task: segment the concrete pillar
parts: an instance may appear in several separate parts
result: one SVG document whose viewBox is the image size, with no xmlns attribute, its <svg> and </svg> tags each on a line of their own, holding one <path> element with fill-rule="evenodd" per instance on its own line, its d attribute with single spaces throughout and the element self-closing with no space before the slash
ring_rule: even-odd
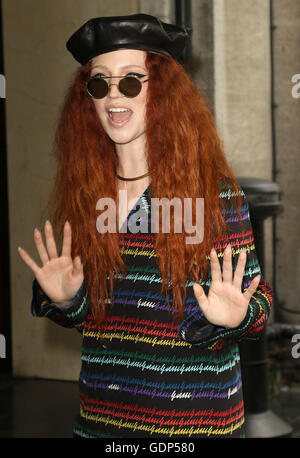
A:
<svg viewBox="0 0 300 458">
<path fill-rule="evenodd" d="M 270 51 L 269 28 L 269 0 L 254 0 L 250 2 L 246 0 L 214 0 L 214 44 L 215 50 L 214 57 L 215 105 L 216 119 L 220 134 L 224 141 L 224 146 L 236 173 L 240 175 L 251 175 L 267 179 L 271 178 L 271 135 L 270 112 Z"/>
</svg>

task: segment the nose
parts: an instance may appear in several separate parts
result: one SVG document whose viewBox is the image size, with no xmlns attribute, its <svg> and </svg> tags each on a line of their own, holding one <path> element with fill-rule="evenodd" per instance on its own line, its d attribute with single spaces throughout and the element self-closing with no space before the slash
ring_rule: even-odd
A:
<svg viewBox="0 0 300 458">
<path fill-rule="evenodd" d="M 109 89 L 109 93 L 110 97 L 123 96 L 123 95 L 119 90 L 118 86 L 120 78 L 111 78 L 109 84 L 108 82 Z"/>
</svg>

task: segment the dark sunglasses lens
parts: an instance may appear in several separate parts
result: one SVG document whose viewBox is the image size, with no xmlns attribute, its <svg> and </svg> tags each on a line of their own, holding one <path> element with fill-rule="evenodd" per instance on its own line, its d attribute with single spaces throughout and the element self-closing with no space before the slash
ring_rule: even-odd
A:
<svg viewBox="0 0 300 458">
<path fill-rule="evenodd" d="M 121 79 L 119 84 L 119 88 L 120 90 L 125 96 L 130 97 L 134 97 L 138 95 L 140 93 L 142 85 L 138 78 L 132 77 L 126 77 L 122 79 Z"/>
<path fill-rule="evenodd" d="M 90 93 L 92 97 L 97 98 L 101 98 L 105 97 L 108 91 L 108 85 L 106 81 L 102 78 L 92 78 L 88 81 L 87 86 L 88 92 Z"/>
</svg>

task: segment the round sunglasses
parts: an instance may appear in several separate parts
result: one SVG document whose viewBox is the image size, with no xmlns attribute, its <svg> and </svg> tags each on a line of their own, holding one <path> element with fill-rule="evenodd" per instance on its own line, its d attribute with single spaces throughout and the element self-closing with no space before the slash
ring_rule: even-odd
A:
<svg viewBox="0 0 300 458">
<path fill-rule="evenodd" d="M 142 84 L 149 80 L 139 81 L 141 77 L 147 76 L 148 75 L 132 76 L 125 76 L 120 79 L 119 83 L 114 84 L 110 84 L 105 80 L 108 78 L 112 78 L 116 77 L 120 78 L 120 76 L 116 76 L 104 77 L 96 75 L 86 81 L 86 86 L 88 94 L 92 97 L 98 99 L 105 97 L 108 93 L 110 86 L 117 85 L 120 92 L 127 97 L 136 97 L 140 92 L 142 88 Z"/>
</svg>

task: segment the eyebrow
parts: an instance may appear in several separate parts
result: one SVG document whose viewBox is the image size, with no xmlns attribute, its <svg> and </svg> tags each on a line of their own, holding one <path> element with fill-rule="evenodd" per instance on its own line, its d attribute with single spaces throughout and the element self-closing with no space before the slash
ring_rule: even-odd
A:
<svg viewBox="0 0 300 458">
<path fill-rule="evenodd" d="M 144 67 L 141 66 L 136 64 L 128 64 L 130 65 L 121 66 L 120 69 L 124 69 L 133 67 L 137 67 L 143 69 L 143 71 L 145 71 Z M 91 70 L 98 67 L 101 67 L 107 70 L 108 72 L 109 70 L 107 66 L 106 68 L 106 66 L 102 64 L 97 64 L 99 65 L 96 65 L 92 67 L 91 66 Z"/>
</svg>

